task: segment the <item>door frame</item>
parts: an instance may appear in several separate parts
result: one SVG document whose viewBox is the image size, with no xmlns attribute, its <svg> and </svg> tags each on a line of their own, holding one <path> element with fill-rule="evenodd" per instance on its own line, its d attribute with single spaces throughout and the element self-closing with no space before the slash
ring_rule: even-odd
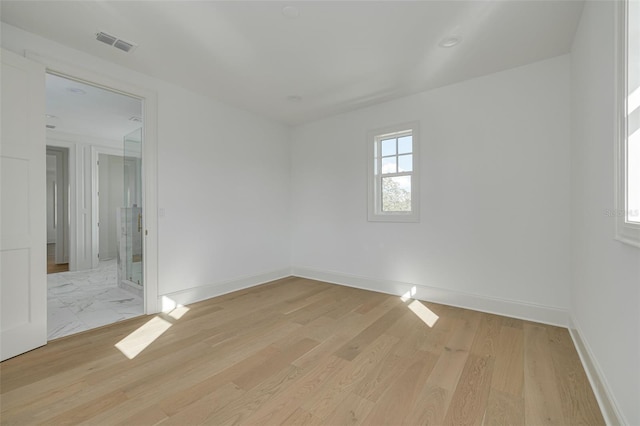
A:
<svg viewBox="0 0 640 426">
<path fill-rule="evenodd" d="M 92 191 L 91 198 L 92 214 L 91 216 L 92 224 L 97 224 L 99 216 L 99 199 L 98 195 L 99 171 L 98 159 L 100 154 L 110 155 L 120 157 L 124 157 L 124 150 L 122 150 L 110 147 L 91 146 L 91 183 Z M 100 232 L 97 226 L 92 226 L 92 246 L 91 250 L 92 254 L 92 264 L 93 268 L 97 267 L 99 262 L 99 253 L 100 241 L 99 236 Z"/>
<path fill-rule="evenodd" d="M 31 51 L 25 51 L 25 57 L 44 65 L 47 72 L 119 93 L 141 99 L 143 106 L 142 114 L 143 118 L 142 167 L 142 185 L 143 215 L 145 235 L 143 241 L 144 295 L 144 310 L 146 314 L 159 313 L 158 293 L 158 238 L 157 167 L 157 92 L 78 67 Z"/>
<path fill-rule="evenodd" d="M 58 201 L 55 206 L 56 210 L 55 215 L 57 217 L 56 236 L 55 264 L 70 263 L 70 242 L 72 241 L 70 235 L 70 204 L 70 179 L 69 166 L 71 157 L 69 148 L 54 146 L 46 143 L 47 155 L 53 155 L 56 159 L 56 186 L 54 190 Z"/>
<path fill-rule="evenodd" d="M 77 244 L 76 240 L 77 236 L 76 198 L 76 170 L 77 166 L 76 161 L 76 145 L 70 142 L 47 136 L 45 143 L 46 147 L 58 148 L 68 150 L 68 183 L 70 190 L 68 196 L 68 201 L 70 206 L 68 214 L 69 218 L 68 239 L 69 237 L 69 257 L 68 261 L 69 265 L 69 271 L 76 271 L 78 263 L 77 254 Z"/>
</svg>

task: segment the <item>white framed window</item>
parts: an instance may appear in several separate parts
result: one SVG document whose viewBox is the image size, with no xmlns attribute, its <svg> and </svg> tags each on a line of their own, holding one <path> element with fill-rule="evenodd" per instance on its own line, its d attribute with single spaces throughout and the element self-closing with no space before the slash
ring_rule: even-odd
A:
<svg viewBox="0 0 640 426">
<path fill-rule="evenodd" d="M 412 122 L 370 131 L 367 136 L 368 158 L 368 221 L 403 222 L 419 222 L 419 180 L 418 176 L 419 154 L 419 122 Z"/>
<path fill-rule="evenodd" d="M 615 161 L 616 171 L 616 209 L 611 213 L 616 219 L 616 239 L 635 246 L 640 247 L 640 0 L 627 0 L 618 4 L 618 46 L 617 50 L 618 84 L 616 111 L 618 126 Z"/>
</svg>

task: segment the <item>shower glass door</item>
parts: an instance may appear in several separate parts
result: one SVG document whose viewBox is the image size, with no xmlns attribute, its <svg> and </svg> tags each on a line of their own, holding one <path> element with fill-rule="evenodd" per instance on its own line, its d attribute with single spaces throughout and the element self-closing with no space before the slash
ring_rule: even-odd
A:
<svg viewBox="0 0 640 426">
<path fill-rule="evenodd" d="M 124 207 L 125 217 L 123 230 L 125 234 L 124 279 L 141 288 L 143 284 L 143 247 L 142 198 L 141 159 L 142 127 L 125 136 L 124 141 Z"/>
</svg>

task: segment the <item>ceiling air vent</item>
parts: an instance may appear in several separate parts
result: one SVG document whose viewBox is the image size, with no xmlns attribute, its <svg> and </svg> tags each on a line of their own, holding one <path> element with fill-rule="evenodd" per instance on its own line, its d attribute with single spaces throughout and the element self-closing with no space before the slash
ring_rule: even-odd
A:
<svg viewBox="0 0 640 426">
<path fill-rule="evenodd" d="M 117 40 L 114 44 L 113 46 L 125 52 L 129 52 L 130 50 L 134 48 L 134 45 L 130 43 L 126 42 L 122 40 Z"/>
<path fill-rule="evenodd" d="M 57 127 L 54 125 L 46 124 L 46 128 L 50 129 L 54 129 Z"/>
<path fill-rule="evenodd" d="M 103 32 L 100 32 L 95 35 L 97 40 L 114 47 L 125 52 L 130 52 L 138 46 L 136 44 L 126 41 L 107 33 Z"/>
<path fill-rule="evenodd" d="M 98 34 L 97 32 L 96 38 L 97 40 L 107 44 L 112 45 L 116 42 L 117 38 L 108 34 L 103 32 L 99 32 Z"/>
</svg>

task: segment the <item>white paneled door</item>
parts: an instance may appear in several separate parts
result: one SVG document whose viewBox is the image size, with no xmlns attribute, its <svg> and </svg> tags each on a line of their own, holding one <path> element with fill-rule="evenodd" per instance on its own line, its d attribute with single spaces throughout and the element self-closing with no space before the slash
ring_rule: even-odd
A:
<svg viewBox="0 0 640 426">
<path fill-rule="evenodd" d="M 45 70 L 43 66 L 3 49 L 1 53 L 1 97 L 0 185 L 0 359 L 4 360 L 46 344 L 47 332 L 46 245 L 46 228 L 45 193 L 46 189 L 45 104 Z"/>
</svg>

